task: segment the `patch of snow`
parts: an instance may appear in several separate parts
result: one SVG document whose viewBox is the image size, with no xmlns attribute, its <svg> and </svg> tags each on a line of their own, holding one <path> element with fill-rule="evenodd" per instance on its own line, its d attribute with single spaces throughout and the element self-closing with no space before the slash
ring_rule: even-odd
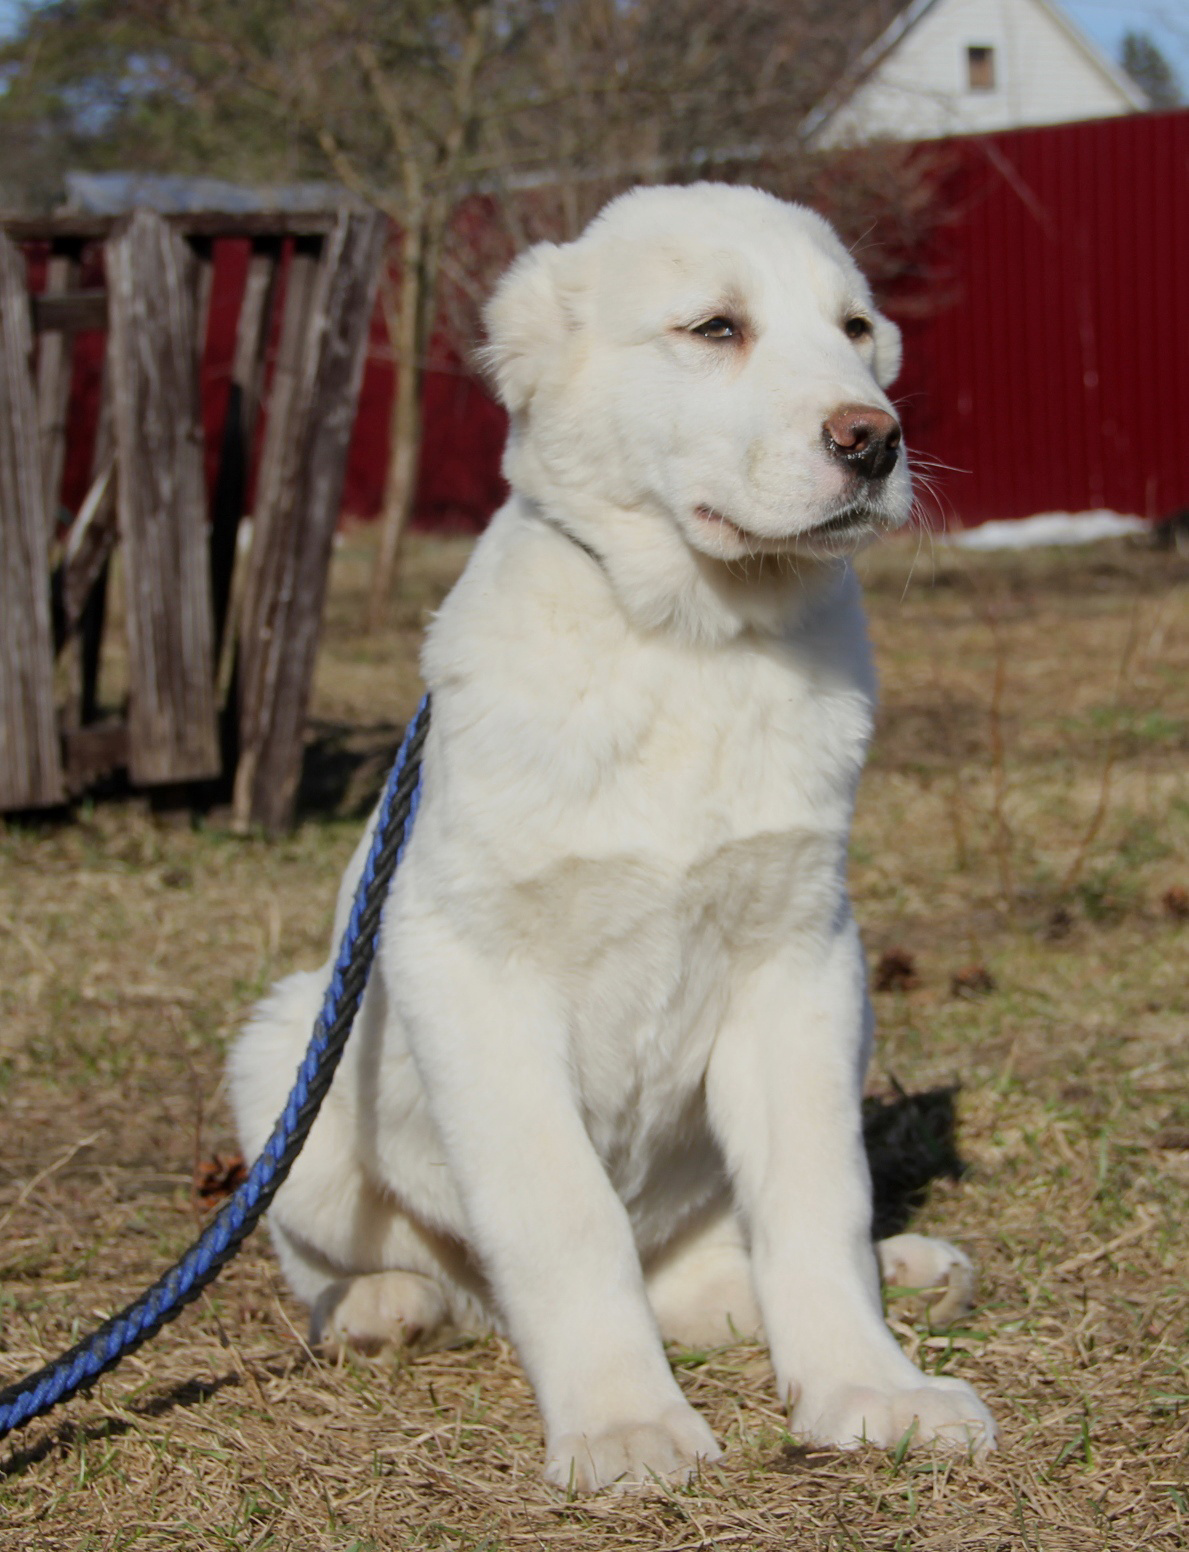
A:
<svg viewBox="0 0 1189 1552">
<path fill-rule="evenodd" d="M 940 541 L 965 548 L 978 550 L 1019 549 L 1050 545 L 1072 545 L 1150 531 L 1151 525 L 1140 517 L 1104 510 L 1076 513 L 1044 513 L 1021 519 L 989 521 L 975 528 L 951 531 L 938 537 Z"/>
</svg>

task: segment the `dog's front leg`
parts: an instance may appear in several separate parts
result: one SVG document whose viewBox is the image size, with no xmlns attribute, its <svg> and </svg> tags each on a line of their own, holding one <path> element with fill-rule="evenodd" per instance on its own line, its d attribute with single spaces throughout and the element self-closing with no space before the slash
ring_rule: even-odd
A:
<svg viewBox="0 0 1189 1552">
<path fill-rule="evenodd" d="M 848 916 L 824 941 L 765 965 L 738 991 L 713 1053 L 707 1082 L 711 1116 L 729 1161 L 742 1211 L 750 1229 L 755 1284 L 779 1388 L 790 1405 L 793 1428 L 809 1440 L 852 1447 L 861 1440 L 894 1445 L 916 1421 L 918 1436 L 982 1449 L 994 1442 L 994 1422 L 973 1391 L 961 1380 L 926 1377 L 904 1355 L 884 1322 L 871 1228 L 871 1192 L 861 1127 L 861 1088 L 870 1042 L 870 1014 L 858 933 Z"/>
<path fill-rule="evenodd" d="M 440 919 L 427 916 L 402 927 L 394 981 L 417 1061 L 473 1241 L 538 1398 L 547 1431 L 547 1478 L 560 1486 L 587 1491 L 617 1481 L 646 1482 L 655 1475 L 686 1478 L 699 1459 L 714 1459 L 721 1453 L 706 1423 L 685 1401 L 668 1365 L 647 1297 L 632 1227 L 583 1125 L 568 1059 L 568 1023 L 564 1009 L 537 975 L 512 961 L 494 965 L 460 941 Z"/>
</svg>

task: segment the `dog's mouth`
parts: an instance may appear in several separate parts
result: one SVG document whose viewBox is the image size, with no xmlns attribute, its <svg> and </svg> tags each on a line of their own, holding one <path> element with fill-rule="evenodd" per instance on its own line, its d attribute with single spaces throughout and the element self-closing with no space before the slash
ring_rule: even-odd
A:
<svg viewBox="0 0 1189 1552">
<path fill-rule="evenodd" d="M 705 505 L 699 505 L 694 512 L 702 529 L 730 546 L 737 546 L 751 556 L 787 553 L 794 547 L 796 536 L 776 536 L 764 535 L 737 523 L 718 510 Z"/>
<path fill-rule="evenodd" d="M 812 541 L 827 540 L 847 540 L 872 531 L 879 525 L 879 514 L 866 504 L 857 504 L 847 508 L 813 527 L 798 537 Z"/>
<path fill-rule="evenodd" d="M 788 553 L 796 549 L 800 543 L 845 543 L 871 533 L 880 525 L 880 515 L 866 503 L 855 503 L 808 529 L 778 537 L 760 534 L 739 524 L 716 509 L 702 504 L 694 509 L 702 529 L 731 544 L 740 546 L 752 555 Z"/>
</svg>

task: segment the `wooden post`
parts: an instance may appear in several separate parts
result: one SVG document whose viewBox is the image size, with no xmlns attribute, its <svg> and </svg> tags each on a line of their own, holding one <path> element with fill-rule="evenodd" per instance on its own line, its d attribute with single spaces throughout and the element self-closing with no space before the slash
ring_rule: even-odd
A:
<svg viewBox="0 0 1189 1552">
<path fill-rule="evenodd" d="M 211 567 L 216 661 L 220 655 L 231 597 L 239 523 L 243 514 L 260 393 L 273 292 L 280 251 L 280 243 L 259 241 L 253 245 L 238 322 L 227 410 L 211 513 Z"/>
<path fill-rule="evenodd" d="M 213 239 L 203 236 L 190 239 L 193 263 L 195 350 L 197 362 L 200 369 L 204 358 L 209 322 L 210 307 L 213 293 L 214 273 Z"/>
<path fill-rule="evenodd" d="M 36 402 L 32 372 L 32 328 L 24 258 L 7 236 L 0 232 L 0 810 L 56 805 L 64 799 L 55 715 L 50 598 L 47 505 L 43 483 Z"/>
<path fill-rule="evenodd" d="M 48 534 L 52 543 L 56 526 L 64 461 L 73 351 L 73 334 L 60 330 L 42 332 L 39 342 L 37 373 L 38 413 Z M 44 296 L 49 297 L 72 291 L 79 267 L 77 259 L 69 254 L 53 252 L 48 263 Z"/>
<path fill-rule="evenodd" d="M 99 416 L 92 459 L 90 488 L 68 538 L 63 565 L 63 613 L 67 630 L 77 629 L 79 637 L 79 689 L 78 720 L 84 728 L 98 718 L 97 690 L 111 556 L 117 540 L 117 501 L 118 470 L 115 461 L 110 362 L 105 358 L 101 384 Z"/>
<path fill-rule="evenodd" d="M 66 784 L 71 793 L 80 793 L 95 782 L 128 765 L 129 735 L 127 718 L 117 714 L 101 720 L 97 694 L 100 659 L 105 624 L 111 553 L 116 543 L 116 489 L 118 474 L 115 462 L 109 361 L 105 359 L 101 384 L 99 416 L 91 467 L 91 485 L 68 535 L 61 567 L 61 616 L 68 638 L 77 635 L 77 698 L 62 717 L 62 737 Z"/>
<path fill-rule="evenodd" d="M 116 539 L 116 473 L 113 440 L 110 374 L 105 361 L 101 382 L 99 412 L 91 468 L 91 484 L 67 536 L 61 568 L 61 605 L 63 630 L 66 637 L 73 635 L 79 628 L 93 591 L 105 570 Z"/>
<path fill-rule="evenodd" d="M 387 231 L 386 219 L 377 212 L 340 212 L 316 263 L 307 246 L 299 242 L 288 277 L 281 341 L 270 400 L 241 630 L 240 755 L 232 804 L 237 825 L 257 823 L 275 831 L 291 823 L 301 769 L 304 731 L 330 555 Z"/>
<path fill-rule="evenodd" d="M 130 684 L 129 771 L 140 786 L 217 776 L 220 767 L 214 699 L 213 639 L 196 345 L 194 258 L 188 243 L 159 216 L 140 209 L 114 230 L 106 251 L 110 325 L 108 354 L 118 470 L 118 515 L 125 565 Z"/>
</svg>

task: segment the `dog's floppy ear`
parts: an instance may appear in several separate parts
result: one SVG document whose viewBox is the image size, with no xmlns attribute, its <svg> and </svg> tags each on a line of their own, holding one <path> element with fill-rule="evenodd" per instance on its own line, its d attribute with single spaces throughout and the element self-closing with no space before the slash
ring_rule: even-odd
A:
<svg viewBox="0 0 1189 1552">
<path fill-rule="evenodd" d="M 901 332 L 898 326 L 881 314 L 876 314 L 874 326 L 874 350 L 873 373 L 880 386 L 886 388 L 895 380 L 899 373 L 902 360 L 902 343 Z"/>
<path fill-rule="evenodd" d="M 479 354 L 482 363 L 493 380 L 501 402 L 513 415 L 526 409 L 551 358 L 562 345 L 568 330 L 568 321 L 557 281 L 562 249 L 556 244 L 543 242 L 524 252 L 504 275 L 483 312 L 488 341 Z"/>
</svg>

